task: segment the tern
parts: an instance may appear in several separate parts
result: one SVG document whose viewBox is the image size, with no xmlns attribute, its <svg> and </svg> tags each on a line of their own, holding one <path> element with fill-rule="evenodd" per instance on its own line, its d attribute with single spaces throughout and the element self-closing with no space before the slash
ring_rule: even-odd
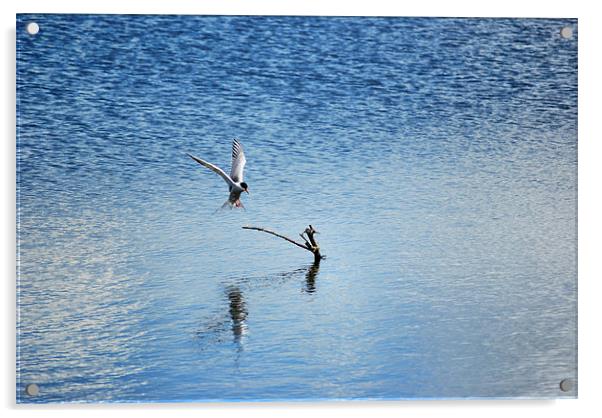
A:
<svg viewBox="0 0 602 418">
<path fill-rule="evenodd" d="M 190 154 L 186 154 L 198 163 L 208 168 L 222 177 L 228 185 L 230 194 L 228 200 L 222 205 L 222 209 L 229 206 L 231 210 L 234 207 L 245 208 L 240 200 L 240 196 L 243 191 L 249 194 L 248 185 L 243 180 L 243 172 L 246 160 L 242 146 L 238 140 L 234 138 L 232 145 L 232 165 L 230 175 L 229 175 L 223 170 L 215 165 Z"/>
</svg>

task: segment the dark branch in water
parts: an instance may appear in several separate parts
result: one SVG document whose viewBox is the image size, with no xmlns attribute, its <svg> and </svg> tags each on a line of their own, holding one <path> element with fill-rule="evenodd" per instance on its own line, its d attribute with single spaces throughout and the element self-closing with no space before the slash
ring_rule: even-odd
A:
<svg viewBox="0 0 602 418">
<path fill-rule="evenodd" d="M 320 252 L 320 248 L 317 242 L 314 237 L 314 234 L 319 233 L 310 224 L 300 235 L 304 242 L 306 243 L 302 244 L 292 239 L 265 228 L 249 226 L 243 226 L 242 228 L 244 229 L 261 231 L 278 237 L 283 239 L 297 246 L 313 253 L 314 255 L 314 262 L 319 262 L 323 257 Z M 306 239 L 305 234 L 307 237 Z"/>
<path fill-rule="evenodd" d="M 311 250 L 311 249 L 305 245 L 299 243 L 285 236 L 279 234 L 275 232 L 264 228 L 247 226 L 243 226 L 242 228 L 245 229 L 261 231 L 279 237 L 288 241 L 295 245 L 296 245 L 304 249 L 312 251 Z"/>
<path fill-rule="evenodd" d="M 309 248 L 310 244 L 307 240 L 304 235 L 304 231 L 303 233 L 300 233 L 299 236 L 304 240 L 305 244 L 305 246 Z"/>
</svg>

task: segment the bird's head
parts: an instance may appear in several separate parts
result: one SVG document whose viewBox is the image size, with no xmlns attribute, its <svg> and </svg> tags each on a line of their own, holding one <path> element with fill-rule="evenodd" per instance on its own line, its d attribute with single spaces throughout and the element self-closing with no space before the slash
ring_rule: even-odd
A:
<svg viewBox="0 0 602 418">
<path fill-rule="evenodd" d="M 249 195 L 248 187 L 247 183 L 243 182 L 240 183 L 242 184 L 240 184 L 244 191 L 248 193 Z"/>
</svg>

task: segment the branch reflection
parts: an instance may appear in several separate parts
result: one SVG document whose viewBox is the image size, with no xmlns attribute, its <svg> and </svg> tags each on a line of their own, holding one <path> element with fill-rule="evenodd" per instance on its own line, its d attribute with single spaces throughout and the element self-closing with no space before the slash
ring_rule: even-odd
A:
<svg viewBox="0 0 602 418">
<path fill-rule="evenodd" d="M 246 320 L 248 313 L 243 293 L 238 286 L 232 286 L 227 292 L 229 303 L 229 311 L 231 323 L 231 328 L 234 338 L 234 342 L 240 345 L 242 336 L 246 334 L 247 330 Z"/>
<path fill-rule="evenodd" d="M 315 293 L 317 289 L 316 284 L 320 263 L 317 261 L 308 266 L 285 272 L 252 278 L 245 277 L 236 280 L 234 284 L 227 285 L 224 292 L 228 299 L 227 311 L 212 320 L 203 322 L 194 333 L 195 338 L 202 349 L 209 348 L 218 344 L 222 344 L 229 340 L 236 344 L 236 351 L 239 355 L 243 350 L 244 340 L 249 331 L 247 319 L 249 314 L 249 309 L 247 305 L 245 294 L 267 287 L 272 287 L 282 285 L 295 279 L 304 281 L 302 291 L 309 294 Z"/>
<path fill-rule="evenodd" d="M 304 291 L 308 293 L 314 293 L 316 290 L 316 278 L 319 272 L 320 262 L 319 260 L 310 265 L 305 276 L 305 286 Z"/>
</svg>

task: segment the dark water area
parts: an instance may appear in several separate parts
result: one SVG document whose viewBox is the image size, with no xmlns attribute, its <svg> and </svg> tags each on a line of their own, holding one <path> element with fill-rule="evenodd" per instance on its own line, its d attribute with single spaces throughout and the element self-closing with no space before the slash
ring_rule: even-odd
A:
<svg viewBox="0 0 602 418">
<path fill-rule="evenodd" d="M 560 392 L 559 381 L 576 378 L 577 21 L 568 19 L 484 19 L 21 15 L 17 16 L 18 319 L 17 398 L 19 402 L 109 402 L 343 398 L 574 397 L 577 391 Z M 242 196 L 246 209 L 216 212 L 229 194 L 224 180 L 185 156 L 194 154 L 229 170 L 231 142 L 235 136 L 244 145 L 247 161 L 245 176 L 251 194 Z M 313 266 L 311 254 L 273 236 L 240 229 L 245 225 L 264 226 L 293 238 L 311 223 L 326 259 Z M 38 383 L 41 394 L 30 398 L 22 392 L 27 383 Z M 23 26 L 34 19 L 41 27 L 37 36 L 27 35 Z M 571 25 L 574 38 L 562 39 L 560 28 Z"/>
</svg>

